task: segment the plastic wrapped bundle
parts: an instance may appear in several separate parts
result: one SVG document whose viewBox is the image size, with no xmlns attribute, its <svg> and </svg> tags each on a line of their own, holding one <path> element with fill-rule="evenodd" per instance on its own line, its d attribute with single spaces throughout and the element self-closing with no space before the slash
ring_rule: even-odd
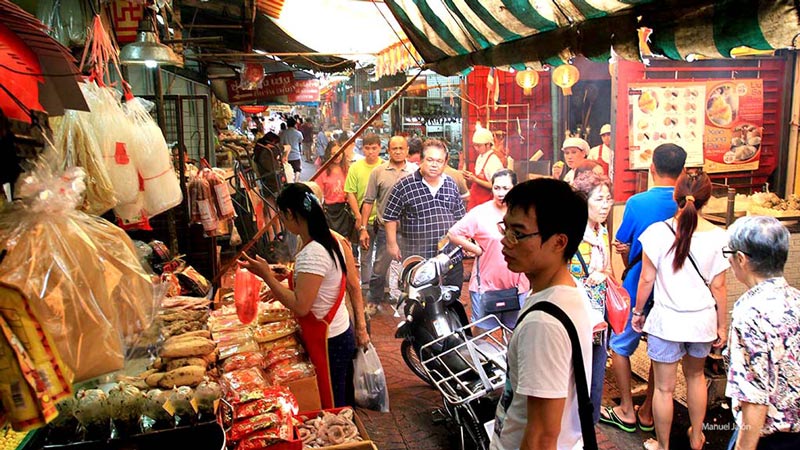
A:
<svg viewBox="0 0 800 450">
<path fill-rule="evenodd" d="M 0 246 L 8 251 L 0 265 L 0 282 L 20 291 L 28 300 L 31 310 L 45 332 L 51 336 L 62 360 L 74 373 L 74 382 L 84 380 L 122 368 L 124 360 L 124 341 L 146 329 L 152 322 L 156 305 L 151 281 L 139 262 L 131 240 L 121 229 L 102 219 L 75 210 L 81 199 L 83 188 L 83 170 L 74 167 L 57 178 L 39 166 L 34 173 L 22 175 L 16 189 L 21 199 L 0 210 Z"/>
<path fill-rule="evenodd" d="M 129 149 L 133 140 L 133 129 L 121 107 L 118 93 L 110 88 L 101 87 L 94 83 L 82 83 L 81 89 L 91 111 L 90 118 L 91 126 L 101 150 L 106 167 L 113 185 L 116 199 L 121 204 L 135 203 L 139 191 L 139 181 L 136 168 L 131 159 Z"/>
<path fill-rule="evenodd" d="M 179 182 L 172 165 L 171 156 L 168 146 L 161 130 L 148 112 L 154 104 L 140 98 L 135 98 L 126 102 L 123 107 L 136 132 L 133 137 L 134 141 L 131 147 L 131 156 L 138 171 L 143 180 L 145 209 L 150 217 L 154 216 L 178 205 L 182 202 L 183 198 Z"/>
<path fill-rule="evenodd" d="M 53 144 L 56 150 L 75 165 L 83 168 L 86 173 L 86 196 L 80 209 L 90 214 L 102 215 L 116 205 L 117 201 L 114 194 L 114 187 L 103 159 L 103 155 L 92 128 L 90 121 L 90 113 L 71 110 L 67 110 L 62 118 L 57 121 L 52 121 L 55 130 Z"/>
<path fill-rule="evenodd" d="M 210 185 L 203 175 L 204 169 L 195 176 L 188 184 L 187 189 L 189 198 L 190 210 L 190 221 L 193 223 L 202 223 L 206 236 L 212 236 L 216 235 L 219 222 Z"/>
</svg>

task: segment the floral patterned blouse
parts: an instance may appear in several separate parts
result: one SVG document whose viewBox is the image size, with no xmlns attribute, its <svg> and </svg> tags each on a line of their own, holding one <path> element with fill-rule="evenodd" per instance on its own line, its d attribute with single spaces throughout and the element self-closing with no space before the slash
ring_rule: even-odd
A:
<svg viewBox="0 0 800 450">
<path fill-rule="evenodd" d="M 800 291 L 790 286 L 782 276 L 765 280 L 750 289 L 737 300 L 733 309 L 729 345 L 730 363 L 726 395 L 731 397 L 738 426 L 742 425 L 740 401 L 749 403 L 769 406 L 765 423 L 761 432 L 762 436 L 780 432 L 800 432 Z"/>
</svg>

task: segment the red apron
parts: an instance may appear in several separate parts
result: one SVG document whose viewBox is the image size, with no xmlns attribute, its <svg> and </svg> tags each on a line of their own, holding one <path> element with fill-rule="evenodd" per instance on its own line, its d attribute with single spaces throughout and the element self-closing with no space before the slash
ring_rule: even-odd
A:
<svg viewBox="0 0 800 450">
<path fill-rule="evenodd" d="M 473 182 L 470 188 L 470 195 L 468 201 L 468 210 L 473 208 L 476 206 L 493 199 L 492 190 L 484 187 L 475 182 Z M 490 181 L 485 177 L 484 172 L 485 166 L 492 157 L 497 157 L 496 153 L 492 153 L 487 158 L 483 166 L 479 172 L 476 166 L 476 178 L 483 181 Z"/>
<path fill-rule="evenodd" d="M 334 408 L 334 402 L 328 354 L 328 328 L 339 308 L 344 297 L 346 285 L 346 277 L 343 272 L 339 294 L 334 304 L 323 319 L 317 319 L 310 310 L 304 317 L 295 317 L 301 328 L 301 332 L 309 358 L 315 367 L 319 393 L 322 409 Z M 294 291 L 294 274 L 290 273 L 288 278 L 290 290 Z"/>
<path fill-rule="evenodd" d="M 598 153 L 596 162 L 602 167 L 605 175 L 609 175 L 609 163 L 605 162 L 603 159 L 603 148 L 606 147 L 602 144 L 598 146 Z"/>
</svg>

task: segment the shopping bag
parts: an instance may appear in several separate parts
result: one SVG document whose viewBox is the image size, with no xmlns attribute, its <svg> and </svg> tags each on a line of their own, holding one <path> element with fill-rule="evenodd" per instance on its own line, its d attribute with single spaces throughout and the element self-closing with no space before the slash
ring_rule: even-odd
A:
<svg viewBox="0 0 800 450">
<path fill-rule="evenodd" d="M 606 300 L 606 306 L 608 321 L 615 334 L 619 334 L 623 332 L 628 321 L 630 310 L 630 298 L 629 294 L 625 289 L 610 278 L 607 279 Z"/>
<path fill-rule="evenodd" d="M 355 400 L 356 405 L 362 407 L 372 410 L 383 412 L 389 412 L 389 399 L 385 376 L 380 360 L 372 343 L 370 342 L 366 348 L 359 348 L 354 363 L 354 378 Z"/>
<path fill-rule="evenodd" d="M 389 288 L 389 294 L 391 299 L 395 304 L 399 299 L 401 294 L 400 283 L 400 275 L 402 271 L 403 267 L 402 262 L 395 260 L 393 260 L 390 265 L 387 275 Z"/>
<path fill-rule="evenodd" d="M 242 324 L 248 324 L 254 320 L 257 314 L 259 298 L 260 281 L 256 275 L 243 268 L 239 268 L 236 272 L 234 283 L 234 296 L 237 315 Z"/>
</svg>

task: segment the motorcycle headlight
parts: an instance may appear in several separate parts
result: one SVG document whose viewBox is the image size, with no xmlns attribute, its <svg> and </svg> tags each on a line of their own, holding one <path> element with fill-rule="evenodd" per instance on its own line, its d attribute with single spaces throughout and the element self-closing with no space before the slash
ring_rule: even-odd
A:
<svg viewBox="0 0 800 450">
<path fill-rule="evenodd" d="M 431 282 L 436 279 L 436 265 L 434 261 L 429 260 L 419 266 L 415 269 L 411 279 L 412 286 L 417 287 L 427 284 Z"/>
</svg>

